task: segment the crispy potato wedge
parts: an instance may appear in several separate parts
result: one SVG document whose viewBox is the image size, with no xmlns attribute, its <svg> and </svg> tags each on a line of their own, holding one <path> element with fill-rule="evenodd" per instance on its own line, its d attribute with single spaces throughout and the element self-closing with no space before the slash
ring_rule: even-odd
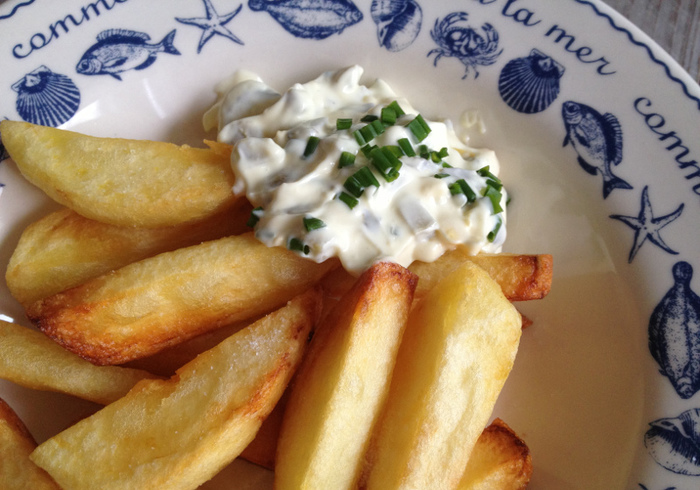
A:
<svg viewBox="0 0 700 490">
<path fill-rule="evenodd" d="M 458 490 L 524 490 L 529 482 L 533 471 L 531 456 L 529 449 L 523 440 L 519 438 L 511 428 L 500 419 L 496 418 L 482 433 L 475 445 L 470 456 L 469 461 L 458 487 Z"/>
<path fill-rule="evenodd" d="M 60 490 L 60 488 L 46 472 L 37 466 L 29 459 L 29 455 L 36 447 L 36 442 L 24 424 L 13 410 L 4 400 L 0 399 L 0 487 L 4 490 Z"/>
<path fill-rule="evenodd" d="M 102 274 L 154 255 L 226 236 L 242 233 L 249 230 L 246 223 L 252 207 L 242 198 L 233 209 L 229 209 L 197 222 L 167 227 L 154 228 L 125 227 L 106 224 L 84 217 L 69 209 L 60 210 L 50 214 L 29 225 L 24 231 L 10 259 L 6 273 L 6 281 L 12 295 L 25 307 L 38 300 L 79 285 Z"/>
<path fill-rule="evenodd" d="M 43 443 L 32 453 L 31 459 L 50 474 L 65 489 L 114 489 L 137 488 L 193 489 L 207 481 L 236 457 L 248 444 L 279 399 L 301 359 L 309 334 L 319 315 L 321 297 L 317 290 L 311 290 L 247 328 L 240 331 L 178 370 L 177 375 L 168 380 L 149 380 L 140 382 L 126 396 Z"/>
<path fill-rule="evenodd" d="M 286 249 L 268 247 L 258 241 L 249 233 L 208 242 L 151 257 L 98 277 L 79 286 L 35 302 L 27 310 L 28 316 L 41 330 L 66 348 L 96 364 L 122 364 L 128 361 L 153 354 L 167 347 L 237 321 L 254 318 L 279 306 L 314 284 L 338 262 L 330 261 L 319 264 L 301 257 Z"/>
<path fill-rule="evenodd" d="M 41 333 L 32 329 L 0 320 L 0 378 L 11 381 L 19 385 L 34 389 L 64 393 L 101 404 L 108 404 L 122 397 L 139 381 L 145 379 L 152 379 L 157 377 L 145 371 L 115 366 L 96 366 L 63 348 Z"/>
<path fill-rule="evenodd" d="M 521 301 L 541 299 L 547 295 L 551 288 L 553 269 L 553 260 L 551 255 L 545 254 L 528 255 L 506 254 L 487 254 L 469 255 L 464 247 L 459 247 L 447 252 L 433 263 L 415 262 L 408 268 L 420 277 L 419 285 L 416 292 L 417 297 L 422 297 L 444 277 L 466 261 L 473 262 L 488 272 L 492 279 L 498 283 L 507 299 L 511 301 Z"/>
<path fill-rule="evenodd" d="M 487 423 L 501 389 L 513 365 L 521 333 L 520 315 L 485 271 L 471 262 L 465 262 L 439 282 L 411 313 L 399 352 L 392 379 L 388 400 L 367 454 L 367 463 L 362 480 L 363 488 L 373 489 L 412 488 L 455 488 L 461 477 L 473 447 Z"/>
<path fill-rule="evenodd" d="M 250 462 L 268 469 L 274 471 L 276 455 L 277 445 L 285 411 L 291 390 L 291 386 L 294 382 L 294 377 L 270 415 L 263 422 L 255 437 L 239 456 Z"/>
<path fill-rule="evenodd" d="M 415 294 L 416 298 L 422 298 L 443 277 L 467 261 L 473 262 L 483 268 L 500 286 L 507 299 L 511 301 L 519 301 L 540 299 L 547 295 L 551 289 L 552 275 L 552 256 L 545 254 L 526 255 L 506 254 L 489 254 L 469 255 L 461 246 L 446 253 L 433 263 L 415 262 L 407 268 L 419 276 L 419 282 Z M 338 297 L 354 285 L 355 278 L 344 269 L 340 268 L 327 275 L 322 282 L 325 291 L 332 297 Z"/>
<path fill-rule="evenodd" d="M 388 393 L 392 370 L 413 298 L 417 277 L 398 264 L 383 262 L 374 265 L 360 276 L 356 284 L 318 328 L 305 359 L 294 381 L 286 408 L 278 443 L 275 465 L 275 489 L 353 489 L 359 478 L 364 455 L 372 431 Z"/>
<path fill-rule="evenodd" d="M 55 201 L 74 210 L 83 216 L 114 225 L 151 227 L 168 226 L 201 219 L 231 206 L 237 199 L 230 190 L 235 180 L 229 159 L 218 145 L 215 149 L 200 149 L 161 142 L 94 137 L 64 130 L 15 121 L 3 120 L 0 124 L 3 144 L 23 175 Z"/>
</svg>

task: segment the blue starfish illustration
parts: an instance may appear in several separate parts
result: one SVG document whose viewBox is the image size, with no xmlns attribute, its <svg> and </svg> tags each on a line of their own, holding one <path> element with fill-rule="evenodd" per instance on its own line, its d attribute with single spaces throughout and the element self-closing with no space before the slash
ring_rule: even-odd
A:
<svg viewBox="0 0 700 490">
<path fill-rule="evenodd" d="M 176 16 L 175 20 L 181 23 L 195 26 L 203 30 L 199 42 L 197 53 L 199 54 L 204 46 L 213 36 L 217 34 L 227 38 L 239 44 L 245 44 L 227 28 L 224 26 L 229 22 L 241 11 L 242 4 L 231 13 L 219 15 L 213 7 L 211 0 L 203 0 L 207 17 L 180 18 Z"/>
<path fill-rule="evenodd" d="M 681 204 L 675 211 L 667 215 L 659 217 L 654 217 L 650 201 L 648 195 L 648 186 L 645 186 L 642 192 L 641 203 L 641 208 L 638 217 L 618 215 L 610 215 L 610 218 L 621 221 L 631 228 L 635 230 L 634 243 L 629 256 L 628 262 L 631 263 L 636 254 L 647 239 L 665 251 L 674 255 L 679 253 L 670 248 L 663 240 L 660 234 L 661 229 L 677 219 L 681 214 L 685 204 Z"/>
</svg>

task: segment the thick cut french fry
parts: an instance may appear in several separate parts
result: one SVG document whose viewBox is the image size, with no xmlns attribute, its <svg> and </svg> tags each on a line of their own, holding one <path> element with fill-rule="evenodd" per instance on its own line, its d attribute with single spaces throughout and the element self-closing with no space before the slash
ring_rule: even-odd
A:
<svg viewBox="0 0 700 490">
<path fill-rule="evenodd" d="M 41 330 L 66 348 L 96 364 L 118 364 L 149 355 L 208 331 L 239 321 L 256 317 L 280 306 L 297 294 L 313 285 L 338 262 L 332 261 L 318 264 L 280 247 L 270 248 L 257 241 L 250 233 L 212 241 L 162 254 L 137 262 L 35 303 L 27 309 L 28 316 Z"/>
<path fill-rule="evenodd" d="M 29 455 L 36 447 L 36 443 L 24 424 L 13 410 L 4 400 L 0 399 L 0 487 L 4 490 L 60 490 L 60 488 L 46 472 L 37 466 L 29 459 Z"/>
<path fill-rule="evenodd" d="M 488 272 L 492 279 L 500 285 L 504 295 L 511 301 L 520 301 L 541 299 L 549 293 L 551 286 L 553 270 L 552 263 L 552 256 L 547 254 L 524 255 L 510 254 L 487 254 L 469 255 L 464 247 L 459 246 L 447 252 L 436 261 L 431 263 L 415 262 L 408 268 L 420 277 L 419 285 L 416 291 L 416 296 L 420 298 L 426 294 L 437 282 L 466 261 L 473 262 Z"/>
<path fill-rule="evenodd" d="M 355 285 L 323 321 L 315 335 L 307 355 L 294 382 L 286 409 L 277 448 L 275 467 L 275 486 L 276 490 L 293 489 L 333 489 L 338 490 L 355 488 L 372 431 L 388 393 L 392 369 L 412 302 L 417 280 L 416 276 L 396 263 L 382 262 L 375 265 L 362 274 Z"/>
<path fill-rule="evenodd" d="M 288 302 L 286 306 L 233 335 L 183 367 L 169 380 L 149 380 L 139 383 L 126 396 L 43 443 L 32 453 L 31 459 L 50 474 L 62 487 L 73 489 L 194 489 L 209 479 L 235 458 L 248 444 L 279 399 L 300 360 L 312 327 L 319 317 L 321 295 L 312 290 Z"/>
<path fill-rule="evenodd" d="M 388 490 L 398 488 L 454 489 L 459 482 L 473 447 L 487 423 L 501 389 L 513 365 L 521 333 L 520 315 L 485 271 L 471 262 L 466 262 L 437 284 L 411 313 L 399 352 L 392 379 L 388 400 L 367 454 L 367 462 L 362 481 L 363 488 Z"/>
<path fill-rule="evenodd" d="M 101 404 L 111 403 L 126 394 L 138 381 L 156 377 L 145 371 L 115 366 L 96 366 L 63 348 L 41 333 L 26 327 L 0 320 L 0 378 L 11 381 L 19 385 L 34 389 L 64 393 Z"/>
<path fill-rule="evenodd" d="M 519 301 L 541 299 L 549 293 L 552 280 L 552 256 L 545 254 L 524 255 L 510 254 L 487 254 L 469 255 L 463 247 L 458 247 L 454 250 L 448 251 L 433 263 L 415 262 L 407 268 L 419 276 L 419 282 L 415 294 L 417 299 L 423 297 L 442 278 L 467 261 L 475 263 L 484 269 L 500 286 L 507 299 L 511 301 Z M 351 287 L 356 278 L 340 267 L 324 278 L 322 285 L 329 295 L 337 298 Z"/>
<path fill-rule="evenodd" d="M 5 278 L 11 294 L 25 307 L 38 300 L 79 285 L 99 275 L 160 253 L 231 235 L 242 233 L 250 229 L 245 225 L 252 207 L 244 200 L 239 200 L 236 206 L 197 222 L 168 227 L 154 228 L 125 227 L 106 224 L 84 217 L 69 209 L 60 210 L 50 214 L 29 225 L 24 231 L 10 259 Z"/>
<path fill-rule="evenodd" d="M 94 137 L 64 130 L 5 120 L 0 123 L 3 144 L 23 175 L 55 201 L 72 209 L 84 216 L 100 221 L 121 226 L 159 227 L 198 220 L 232 206 L 236 199 L 231 190 L 235 178 L 229 160 L 219 145 L 214 149 L 200 149 L 161 142 Z"/>
<path fill-rule="evenodd" d="M 472 451 L 466 468 L 457 490 L 525 490 L 531 478 L 533 468 L 529 449 L 523 440 L 519 438 L 511 428 L 500 419 L 496 418 L 482 433 Z"/>
</svg>

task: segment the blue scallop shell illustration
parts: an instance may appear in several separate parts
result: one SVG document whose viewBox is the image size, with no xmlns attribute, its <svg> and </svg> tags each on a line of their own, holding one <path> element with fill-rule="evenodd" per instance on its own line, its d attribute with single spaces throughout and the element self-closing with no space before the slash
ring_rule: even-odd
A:
<svg viewBox="0 0 700 490">
<path fill-rule="evenodd" d="M 380 45 L 390 51 L 395 52 L 403 50 L 414 42 L 421 28 L 423 16 L 421 6 L 414 0 L 373 0 L 371 6 L 371 16 L 377 27 L 377 36 Z"/>
<path fill-rule="evenodd" d="M 486 23 L 481 26 L 481 32 L 471 26 L 464 24 L 468 19 L 468 12 L 454 12 L 449 14 L 443 19 L 436 19 L 431 35 L 438 47 L 430 51 L 427 56 L 435 55 L 433 66 L 437 66 L 437 61 L 443 57 L 456 57 L 465 67 L 465 73 L 462 79 L 467 78 L 470 72 L 474 70 L 474 78 L 480 76 L 476 66 L 488 66 L 494 64 L 502 52 L 499 48 L 499 36 L 492 24 Z"/>
<path fill-rule="evenodd" d="M 287 31 L 297 37 L 317 40 L 324 39 L 334 34 L 340 34 L 346 28 L 360 22 L 363 18 L 363 14 L 351 0 L 249 0 L 248 5 L 252 11 L 266 11 Z"/>
<path fill-rule="evenodd" d="M 12 85 L 12 89 L 17 93 L 16 109 L 21 118 L 25 121 L 36 124 L 55 127 L 67 122 L 78 110 L 80 103 L 80 91 L 73 81 L 67 76 L 53 72 L 44 65 L 27 74 L 20 80 Z"/>
<path fill-rule="evenodd" d="M 678 417 L 658 419 L 650 423 L 651 428 L 645 434 L 644 443 L 648 452 L 657 463 L 668 470 L 678 474 L 693 476 L 700 476 L 700 409 L 696 408 L 681 413 Z"/>
<path fill-rule="evenodd" d="M 533 49 L 527 57 L 513 59 L 507 63 L 501 72 L 498 86 L 501 97 L 510 107 L 519 112 L 529 114 L 539 113 L 549 107 L 559 94 L 560 90 L 560 80 L 565 70 L 563 66 L 537 49 Z"/>
<path fill-rule="evenodd" d="M 672 272 L 674 284 L 654 310 L 649 321 L 649 347 L 652 355 L 660 367 L 660 372 L 669 379 L 679 396 L 684 399 L 692 397 L 700 388 L 700 298 L 691 288 L 690 283 L 693 273 L 693 267 L 683 260 L 673 266 Z"/>
</svg>

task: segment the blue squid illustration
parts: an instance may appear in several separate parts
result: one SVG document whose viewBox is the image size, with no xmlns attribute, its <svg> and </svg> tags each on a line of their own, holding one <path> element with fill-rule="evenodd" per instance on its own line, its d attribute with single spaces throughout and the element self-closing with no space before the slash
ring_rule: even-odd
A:
<svg viewBox="0 0 700 490">
<path fill-rule="evenodd" d="M 414 0 L 373 0 L 371 6 L 371 16 L 377 26 L 377 36 L 380 45 L 390 51 L 394 52 L 401 51 L 413 43 L 421 29 L 423 15 L 420 5 Z"/>
<path fill-rule="evenodd" d="M 27 74 L 20 80 L 12 85 L 12 89 L 18 94 L 16 104 L 17 111 L 23 120 L 35 124 L 46 126 L 56 127 L 68 121 L 78 110 L 81 98 L 79 89 L 68 76 L 52 72 L 49 68 L 43 65 Z"/>
<path fill-rule="evenodd" d="M 631 185 L 624 180 L 613 174 L 612 167 L 618 165 L 622 160 L 623 136 L 622 130 L 618 120 L 614 115 L 607 113 L 603 115 L 594 109 L 586 105 L 572 101 L 568 101 L 563 104 L 562 113 L 566 134 L 563 146 L 571 144 L 578 155 L 578 162 L 582 169 L 592 175 L 601 174 L 603 179 L 603 198 L 607 198 L 614 189 L 632 189 Z"/>
<path fill-rule="evenodd" d="M 669 379 L 679 396 L 684 399 L 692 397 L 700 388 L 700 297 L 689 287 L 694 270 L 688 262 L 680 261 L 674 265 L 672 271 L 674 284 L 654 310 L 651 316 L 648 330 L 650 352 L 660 367 L 660 372 Z"/>
<path fill-rule="evenodd" d="M 480 76 L 476 66 L 488 66 L 494 64 L 502 52 L 499 48 L 499 35 L 490 23 L 485 23 L 481 28 L 483 35 L 470 26 L 459 24 L 468 21 L 468 14 L 464 12 L 455 12 L 448 14 L 442 21 L 438 18 L 431 33 L 432 38 L 439 47 L 428 52 L 428 58 L 435 53 L 434 66 L 436 66 L 439 59 L 445 56 L 450 57 L 456 57 L 465 67 L 465 73 L 462 79 L 467 78 L 471 70 L 475 72 L 474 78 Z"/>
<path fill-rule="evenodd" d="M 645 433 L 644 443 L 649 453 L 656 462 L 666 469 L 675 473 L 690 476 L 700 476 L 700 409 L 696 408 L 681 413 L 678 417 L 658 419 L 650 423 L 651 428 Z"/>
<path fill-rule="evenodd" d="M 248 5 L 252 11 L 267 11 L 283 28 L 296 37 L 314 39 L 324 39 L 334 34 L 340 34 L 346 28 L 360 22 L 363 18 L 362 13 L 352 1 L 348 0 L 249 0 Z"/>
</svg>

